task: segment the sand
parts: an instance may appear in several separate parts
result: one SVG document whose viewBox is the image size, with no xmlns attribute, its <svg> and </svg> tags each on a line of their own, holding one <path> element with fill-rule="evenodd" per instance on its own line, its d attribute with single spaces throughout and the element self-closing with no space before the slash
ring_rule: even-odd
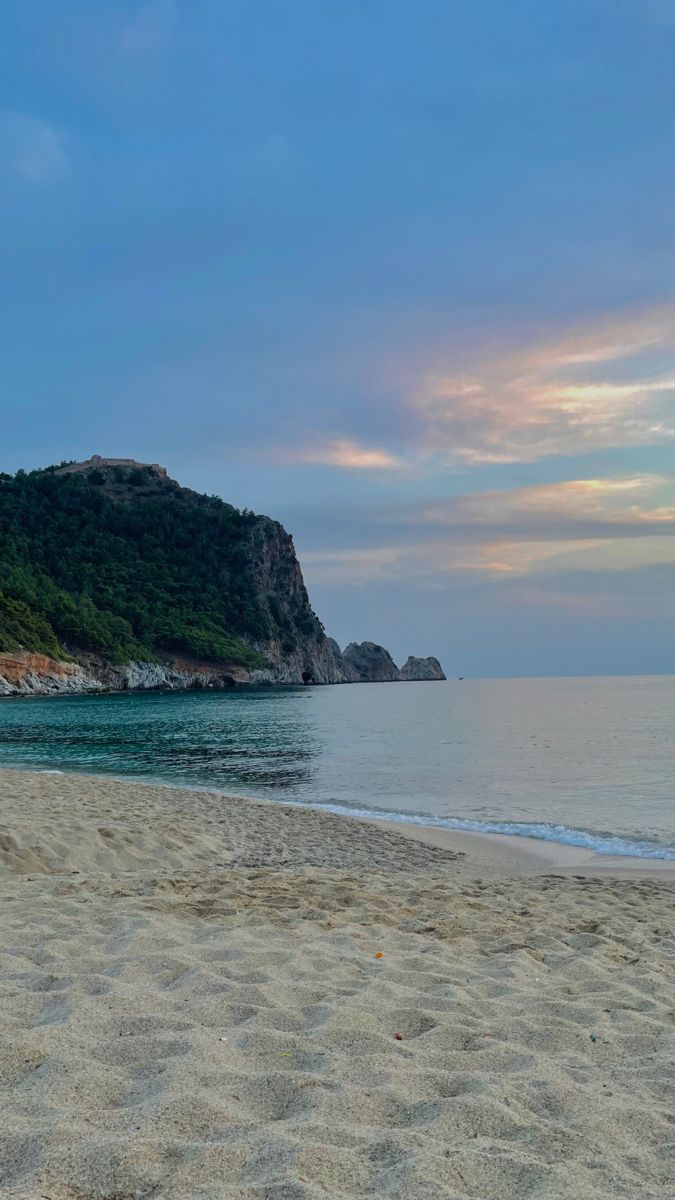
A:
<svg viewBox="0 0 675 1200">
<path fill-rule="evenodd" d="M 673 1118 L 673 878 L 645 866 L 631 879 L 569 861 L 552 869 L 549 848 L 514 849 L 459 835 L 439 841 L 324 813 L 89 777 L 2 771 L 0 775 L 0 1191 L 10 1200 L 125 1200 L 137 1197 L 261 1200 L 391 1197 L 400 1200 L 656 1200 L 675 1196 L 672 1158 L 667 1157 Z"/>
</svg>

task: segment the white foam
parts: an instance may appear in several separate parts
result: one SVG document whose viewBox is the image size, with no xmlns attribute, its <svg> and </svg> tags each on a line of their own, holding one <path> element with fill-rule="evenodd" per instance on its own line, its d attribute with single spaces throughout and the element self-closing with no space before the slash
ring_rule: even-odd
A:
<svg viewBox="0 0 675 1200">
<path fill-rule="evenodd" d="M 343 815 L 354 816 L 376 820 L 383 820 L 416 826 L 480 833 L 502 834 L 554 842 L 587 849 L 598 854 L 648 859 L 675 860 L 675 847 L 662 846 L 652 842 L 633 840 L 610 834 L 598 834 L 565 826 L 542 823 L 483 821 L 451 817 L 445 818 L 345 806 L 334 804 L 316 804 L 283 800 L 284 803 L 300 807 L 308 807 Z"/>
<path fill-rule="evenodd" d="M 557 824 L 499 821 L 482 821 L 465 818 L 441 817 L 327 803 L 293 800 L 281 796 L 271 800 L 269 796 L 257 795 L 256 800 L 330 812 L 340 815 L 405 824 L 419 827 L 436 828 L 479 833 L 501 834 L 546 841 L 587 849 L 597 854 L 645 859 L 675 861 L 675 847 L 661 845 L 650 841 L 634 840 L 609 833 L 597 833 Z M 238 794 L 246 798 L 251 794 L 178 780 L 168 780 L 160 776 L 133 775 L 113 776 L 121 782 L 157 783 L 168 787 L 221 794 L 227 797 Z M 38 769 L 39 773 L 59 775 L 65 774 L 60 770 Z"/>
</svg>

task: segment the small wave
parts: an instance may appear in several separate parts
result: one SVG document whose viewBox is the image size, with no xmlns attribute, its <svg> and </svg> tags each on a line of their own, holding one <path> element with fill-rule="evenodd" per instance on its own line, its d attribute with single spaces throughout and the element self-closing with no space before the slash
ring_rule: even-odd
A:
<svg viewBox="0 0 675 1200">
<path fill-rule="evenodd" d="M 314 808 L 340 815 L 354 816 L 374 820 L 382 820 L 421 827 L 446 829 L 467 832 L 509 835 L 552 842 L 590 850 L 598 854 L 660 860 L 675 860 L 675 848 L 660 846 L 652 842 L 636 841 L 610 834 L 598 834 L 565 826 L 542 823 L 483 821 L 449 817 L 445 818 L 361 808 L 335 804 L 312 804 L 307 802 L 283 801 L 294 806 Z"/>
<path fill-rule="evenodd" d="M 588 850 L 601 855 L 657 860 L 675 861 L 675 847 L 663 846 L 651 841 L 634 840 L 609 833 L 597 833 L 556 824 L 482 820 L 414 814 L 326 802 L 297 800 L 240 790 L 236 788 L 226 790 L 212 785 L 196 783 L 187 779 L 170 779 L 159 775 L 145 774 L 117 775 L 111 771 L 110 777 L 122 782 L 156 783 L 167 787 L 219 794 L 227 798 L 238 795 L 245 799 L 250 797 L 272 804 L 281 803 L 289 807 L 307 808 L 346 816 L 385 821 L 418 827 L 435 828 L 477 833 L 508 835 L 561 844 Z M 63 775 L 63 770 L 40 768 L 19 764 L 18 769 L 32 769 L 44 774 Z"/>
</svg>

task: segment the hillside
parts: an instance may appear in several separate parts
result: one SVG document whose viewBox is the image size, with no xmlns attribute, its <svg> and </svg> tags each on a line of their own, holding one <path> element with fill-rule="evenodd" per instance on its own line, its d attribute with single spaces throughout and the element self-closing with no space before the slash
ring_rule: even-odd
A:
<svg viewBox="0 0 675 1200">
<path fill-rule="evenodd" d="M 179 654 L 201 660 L 263 668 L 269 665 L 267 650 L 276 642 L 286 655 L 298 651 L 305 640 L 325 641 L 321 625 L 310 607 L 302 579 L 292 579 L 298 570 L 291 540 L 277 523 L 183 488 L 153 467 L 102 466 L 80 471 L 56 468 L 0 477 L 0 650 L 11 651 L 22 648 L 61 658 L 90 652 L 115 665 Z M 285 594 L 260 580 L 270 553 Z"/>
<path fill-rule="evenodd" d="M 340 651 L 312 610 L 290 535 L 275 521 L 179 486 L 161 466 L 95 457 L 88 461 L 0 477 L 0 695 L 17 691 L 86 690 L 104 687 L 222 686 L 240 682 L 344 682 L 368 679 Z"/>
</svg>

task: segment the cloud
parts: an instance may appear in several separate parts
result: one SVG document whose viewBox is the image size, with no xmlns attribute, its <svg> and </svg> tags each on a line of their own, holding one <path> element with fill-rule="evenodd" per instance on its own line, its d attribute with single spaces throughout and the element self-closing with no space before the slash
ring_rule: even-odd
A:
<svg viewBox="0 0 675 1200">
<path fill-rule="evenodd" d="M 64 134 L 48 123 L 27 113 L 7 109 L 0 112 L 0 162 L 5 170 L 15 176 L 36 184 L 44 184 L 58 179 L 66 173 L 68 165 Z"/>
<path fill-rule="evenodd" d="M 172 0 L 147 0 L 149 1 L 139 6 L 124 30 L 121 37 L 122 49 L 131 56 L 141 56 L 152 55 L 162 51 L 168 43 L 177 21 L 176 7 Z"/>
<path fill-rule="evenodd" d="M 667 307 L 651 311 L 648 315 L 631 319 L 604 322 L 592 329 L 582 329 L 563 340 L 525 351 L 519 359 L 523 366 L 534 368 L 540 367 L 549 368 L 608 362 L 633 357 L 652 347 L 673 346 L 675 330 L 675 312 Z"/>
<path fill-rule="evenodd" d="M 310 464 L 324 465 L 353 470 L 389 470 L 402 466 L 401 460 L 386 450 L 368 447 L 346 438 L 337 438 L 299 451 L 294 460 Z"/>
<path fill-rule="evenodd" d="M 450 463 L 480 464 L 536 461 L 547 457 L 571 455 L 608 448 L 655 445 L 675 440 L 675 310 L 662 309 L 636 320 L 603 325 L 547 345 L 481 358 L 478 367 L 457 372 L 429 373 L 413 401 L 422 423 L 422 441 L 427 453 Z"/>
<path fill-rule="evenodd" d="M 631 570 L 657 565 L 673 565 L 675 561 L 675 534 L 666 537 L 609 539 L 596 537 L 574 539 L 506 540 L 468 542 L 462 539 L 432 540 L 359 550 L 316 551 L 302 554 L 303 571 L 311 583 L 331 583 L 356 586 L 387 580 L 411 583 L 423 590 L 443 586 L 448 576 L 478 576 L 498 582 L 506 578 L 571 574 L 578 571 L 601 573 Z"/>
<path fill-rule="evenodd" d="M 543 578 L 587 572 L 593 575 L 675 564 L 675 480 L 661 474 L 569 481 L 532 487 L 455 496 L 392 519 L 388 529 L 380 517 L 358 535 L 370 540 L 370 545 L 342 546 L 301 555 L 310 582 L 360 586 L 380 580 L 405 582 L 421 589 L 445 587 L 450 577 L 481 578 L 499 584 L 511 578 Z"/>
<path fill-rule="evenodd" d="M 670 525 L 675 533 L 675 479 L 663 475 L 646 474 L 600 479 L 572 480 L 520 488 L 463 495 L 423 509 L 417 518 L 425 523 L 450 524 L 468 523 L 498 525 L 531 518 L 544 525 L 574 522 L 575 531 L 585 524 L 626 525 L 637 535 L 642 527 Z"/>
</svg>

